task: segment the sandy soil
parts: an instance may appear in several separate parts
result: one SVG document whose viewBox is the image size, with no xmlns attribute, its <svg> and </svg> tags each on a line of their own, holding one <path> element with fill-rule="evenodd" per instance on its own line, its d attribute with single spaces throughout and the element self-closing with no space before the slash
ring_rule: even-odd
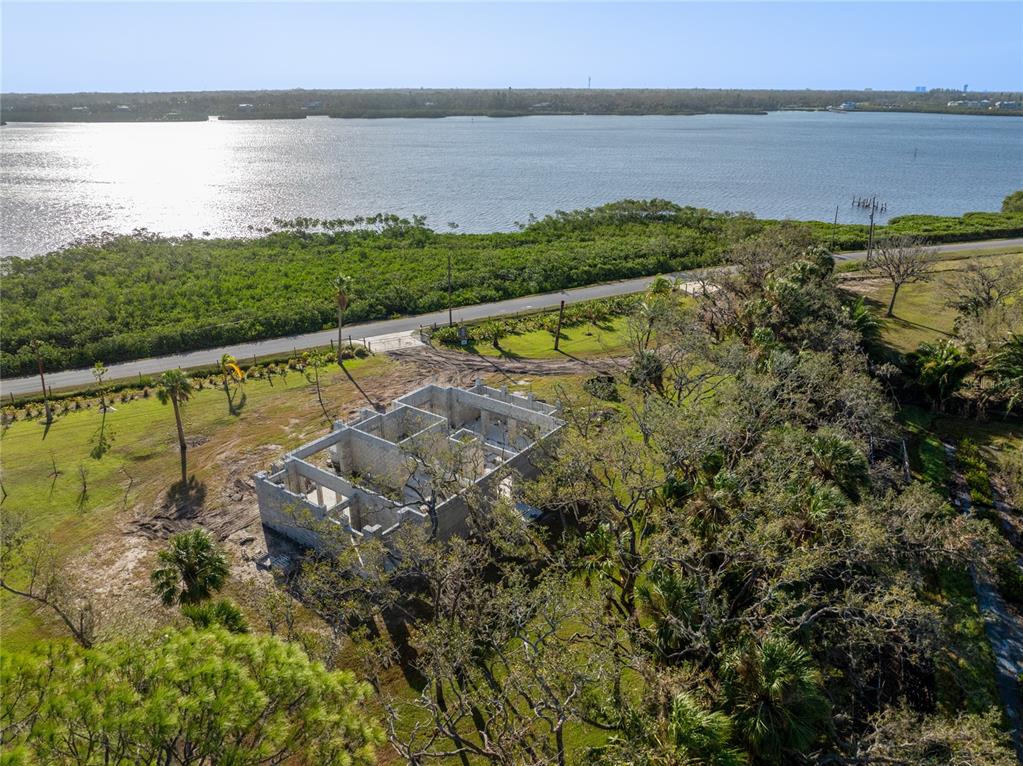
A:
<svg viewBox="0 0 1023 766">
<path fill-rule="evenodd" d="M 123 631 L 126 625 L 142 628 L 167 621 L 172 615 L 154 601 L 147 578 L 155 565 L 155 554 L 172 534 L 202 525 L 227 547 L 232 563 L 232 582 L 269 578 L 265 570 L 255 565 L 267 555 L 251 474 L 264 469 L 286 449 L 280 444 L 265 444 L 255 449 L 238 439 L 225 442 L 203 436 L 195 439 L 190 459 L 202 467 L 202 482 L 192 481 L 186 489 L 162 496 L 161 500 L 127 509 L 119 525 L 100 537 L 82 557 L 75 576 L 82 589 L 93 597 L 103 621 Z M 543 360 L 503 360 L 422 346 L 392 350 L 387 355 L 399 363 L 392 372 L 359 381 L 368 396 L 376 402 L 387 402 L 426 383 L 468 385 L 482 376 L 495 384 L 515 385 L 525 375 L 562 375 L 605 372 L 617 366 L 615 360 L 584 360 L 571 357 Z M 288 441 L 309 438 L 308 423 L 294 416 L 283 423 Z M 348 400 L 348 414 L 368 404 L 359 397 Z M 331 383 L 344 384 L 344 374 L 339 372 L 332 376 Z"/>
</svg>

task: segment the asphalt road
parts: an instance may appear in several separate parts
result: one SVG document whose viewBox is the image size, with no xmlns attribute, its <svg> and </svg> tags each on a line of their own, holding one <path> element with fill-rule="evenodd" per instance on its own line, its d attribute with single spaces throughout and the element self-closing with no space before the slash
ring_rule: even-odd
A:
<svg viewBox="0 0 1023 766">
<path fill-rule="evenodd" d="M 238 344 L 223 347 L 109 365 L 108 381 L 140 375 L 155 375 L 169 369 L 214 366 L 225 352 L 243 361 L 258 356 L 290 354 L 305 349 L 327 345 L 338 337 L 336 329 Z M 644 277 L 488 303 L 454 308 L 453 313 L 454 322 L 471 321 L 528 311 L 557 307 L 561 300 L 571 303 L 644 291 L 655 277 Z M 357 340 L 415 330 L 422 326 L 441 325 L 448 321 L 448 312 L 444 310 L 423 315 L 345 326 L 345 336 Z M 934 252 L 978 251 L 1023 246 L 1023 238 L 959 243 L 935 246 L 929 249 Z M 53 390 L 94 384 L 90 369 L 52 372 L 46 376 L 47 384 Z M 0 393 L 18 395 L 40 391 L 40 382 L 37 375 L 0 381 Z M 841 261 L 864 259 L 866 254 L 865 250 L 839 254 L 836 258 Z M 673 276 L 696 278 L 696 272 L 683 272 Z"/>
</svg>

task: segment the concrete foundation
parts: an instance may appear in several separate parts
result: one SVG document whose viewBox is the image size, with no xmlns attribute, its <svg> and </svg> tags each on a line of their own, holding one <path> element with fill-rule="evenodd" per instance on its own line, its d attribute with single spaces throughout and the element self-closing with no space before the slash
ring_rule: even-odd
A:
<svg viewBox="0 0 1023 766">
<path fill-rule="evenodd" d="M 529 458 L 534 446 L 563 427 L 554 406 L 531 397 L 491 388 L 478 381 L 469 389 L 428 385 L 399 398 L 383 413 L 363 408 L 348 423 L 336 422 L 331 433 L 285 454 L 271 469 L 254 475 L 262 524 L 302 545 L 322 551 L 342 540 L 354 545 L 373 536 L 385 539 L 404 523 L 431 525 L 435 516 L 437 536 L 444 538 L 465 532 L 468 509 L 465 494 L 471 488 L 486 498 L 511 493 L 515 478 L 530 478 L 536 471 Z M 324 535 L 324 529 L 333 529 L 337 534 Z"/>
</svg>

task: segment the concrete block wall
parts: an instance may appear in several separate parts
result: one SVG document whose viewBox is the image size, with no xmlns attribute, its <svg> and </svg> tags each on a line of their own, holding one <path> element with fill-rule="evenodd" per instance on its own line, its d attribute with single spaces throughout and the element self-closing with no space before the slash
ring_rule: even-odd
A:
<svg viewBox="0 0 1023 766">
<path fill-rule="evenodd" d="M 325 547 L 323 539 L 309 527 L 323 521 L 321 509 L 302 498 L 271 482 L 265 472 L 255 475 L 255 486 L 262 524 L 300 544 L 320 551 Z"/>
<path fill-rule="evenodd" d="M 367 410 L 347 425 L 336 423 L 334 432 L 288 454 L 284 462 L 294 490 L 321 485 L 349 498 L 348 509 L 352 524 L 351 534 L 384 537 L 401 523 L 430 524 L 429 516 L 419 509 L 420 495 L 409 485 L 408 456 L 403 449 L 431 447 L 426 440 L 437 437 L 440 450 L 451 446 L 449 429 L 466 427 L 478 434 L 482 431 L 488 440 L 524 451 L 516 455 L 503 449 L 504 467 L 484 475 L 483 444 L 467 444 L 468 455 L 476 455 L 480 466 L 466 466 L 465 487 L 474 483 L 483 496 L 499 497 L 501 482 L 510 472 L 526 479 L 536 474 L 529 450 L 534 441 L 561 428 L 563 422 L 548 415 L 555 410 L 548 404 L 478 384 L 470 390 L 428 385 L 397 399 L 395 408 L 383 415 Z M 255 477 L 263 524 L 304 545 L 322 550 L 324 543 L 308 526 L 324 521 L 324 510 L 269 480 L 265 473 Z M 438 532 L 444 538 L 465 532 L 469 508 L 463 495 L 454 496 L 437 508 Z M 327 449 L 340 476 L 300 459 Z M 370 489 L 374 483 L 395 487 L 398 496 L 385 499 Z M 410 480 L 425 489 L 429 486 L 430 477 L 421 471 Z M 356 475 L 376 480 L 364 488 Z M 394 443 L 404 437 L 404 444 Z"/>
<path fill-rule="evenodd" d="M 407 475 L 406 458 L 394 445 L 382 439 L 358 430 L 351 430 L 350 457 L 350 474 L 358 474 L 377 478 L 388 484 L 393 483 L 397 477 L 403 478 Z M 357 478 L 354 483 L 359 484 Z"/>
</svg>

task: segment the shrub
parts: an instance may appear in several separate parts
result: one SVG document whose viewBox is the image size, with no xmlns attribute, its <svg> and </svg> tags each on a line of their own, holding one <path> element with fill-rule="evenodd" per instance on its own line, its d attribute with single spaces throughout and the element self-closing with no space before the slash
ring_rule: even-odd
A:
<svg viewBox="0 0 1023 766">
<path fill-rule="evenodd" d="M 610 375 L 596 375 L 583 382 L 583 389 L 596 398 L 606 401 L 617 402 L 621 401 L 621 397 L 617 389 L 614 378 Z"/>
</svg>

